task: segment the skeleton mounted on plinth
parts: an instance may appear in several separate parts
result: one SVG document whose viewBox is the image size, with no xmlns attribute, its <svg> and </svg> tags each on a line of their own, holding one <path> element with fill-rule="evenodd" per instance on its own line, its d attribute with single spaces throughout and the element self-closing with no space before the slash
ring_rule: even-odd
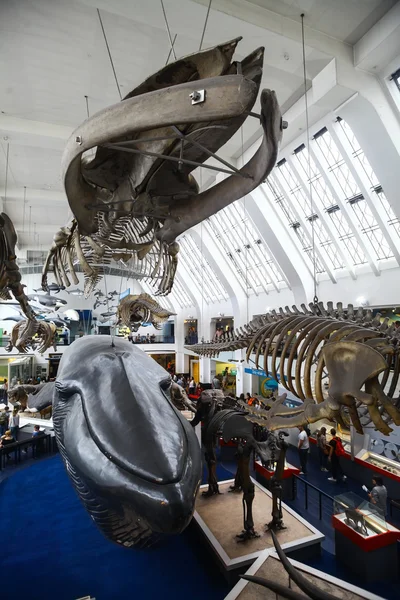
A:
<svg viewBox="0 0 400 600">
<path fill-rule="evenodd" d="M 205 458 L 208 470 L 208 490 L 202 493 L 204 497 L 211 497 L 220 493 L 217 475 L 217 459 L 215 449 L 219 436 L 226 442 L 232 439 L 238 440 L 238 449 L 237 453 L 238 461 L 235 483 L 230 491 L 241 491 L 243 495 L 243 530 L 237 537 L 240 542 L 260 536 L 254 529 L 253 504 L 255 493 L 255 486 L 250 474 L 250 460 L 254 453 L 258 455 L 263 462 L 276 463 L 276 469 L 272 481 L 272 519 L 266 528 L 279 529 L 284 528 L 282 517 L 281 500 L 281 482 L 283 474 L 287 444 L 284 440 L 285 433 L 265 432 L 265 441 L 256 440 L 258 429 L 246 418 L 250 415 L 249 407 L 229 396 L 225 397 L 223 390 L 211 389 L 202 392 L 198 402 L 196 414 L 191 423 L 193 427 L 202 422 L 202 442 L 205 452 Z"/>
</svg>

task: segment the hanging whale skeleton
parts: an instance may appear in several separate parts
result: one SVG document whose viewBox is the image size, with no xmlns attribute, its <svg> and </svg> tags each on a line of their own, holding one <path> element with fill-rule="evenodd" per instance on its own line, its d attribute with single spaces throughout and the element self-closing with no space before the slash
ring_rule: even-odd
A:
<svg viewBox="0 0 400 600">
<path fill-rule="evenodd" d="M 215 357 L 221 352 L 246 349 L 246 361 L 252 360 L 253 353 L 256 368 L 262 368 L 268 372 L 288 390 L 304 401 L 303 405 L 294 409 L 284 406 L 285 394 L 276 401 L 262 400 L 271 405 L 270 411 L 253 411 L 251 420 L 273 430 L 289 427 L 303 426 L 324 418 L 348 427 L 351 423 L 357 432 L 363 434 L 363 428 L 371 425 L 387 436 L 392 431 L 390 424 L 400 425 L 400 399 L 395 397 L 400 377 L 400 331 L 378 314 L 373 317 L 372 310 L 348 306 L 346 310 L 340 302 L 335 309 L 332 302 L 328 302 L 325 308 L 322 302 L 306 307 L 303 303 L 301 311 L 294 305 L 292 310 L 286 307 L 257 318 L 234 332 L 217 340 L 185 347 L 202 356 Z M 329 381 L 329 389 L 324 391 L 323 380 Z"/>
<path fill-rule="evenodd" d="M 99 112 L 88 119 L 74 131 L 67 144 L 62 163 L 65 190 L 74 219 L 68 227 L 62 227 L 56 234 L 43 269 L 42 288 L 48 289 L 47 276 L 52 269 L 58 286 L 78 283 L 74 265 L 79 262 L 84 273 L 86 297 L 92 292 L 112 260 L 120 261 L 138 278 L 144 278 L 162 294 L 168 294 L 172 288 L 177 267 L 179 245 L 176 240 L 179 235 L 250 192 L 266 179 L 275 164 L 284 126 L 275 93 L 264 89 L 260 96 L 260 114 L 251 113 L 261 84 L 264 48 L 259 48 L 241 61 L 231 61 L 240 38 L 231 41 L 177 60 L 150 77 L 125 97 L 122 101 Z M 260 120 L 263 136 L 260 146 L 253 157 L 239 170 L 215 154 L 238 130 L 250 115 Z M 229 174 L 227 178 L 201 193 L 192 173 L 198 166 Z M 203 163 L 211 157 L 220 162 L 219 167 Z"/>
</svg>

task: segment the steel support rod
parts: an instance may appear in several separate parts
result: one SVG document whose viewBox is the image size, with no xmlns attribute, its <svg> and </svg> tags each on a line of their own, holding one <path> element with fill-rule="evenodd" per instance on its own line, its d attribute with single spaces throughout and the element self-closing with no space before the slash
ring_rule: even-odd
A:
<svg viewBox="0 0 400 600">
<path fill-rule="evenodd" d="M 177 127 L 173 125 L 172 129 L 177 132 L 177 135 L 186 142 L 195 146 L 202 150 L 206 153 L 237 173 L 240 174 L 239 170 L 228 162 L 221 158 L 216 154 L 211 151 L 205 147 L 200 143 L 194 140 L 188 139 L 186 137 Z"/>
<path fill-rule="evenodd" d="M 219 172 L 223 172 L 232 175 L 239 176 L 246 179 L 252 179 L 251 176 L 246 174 L 208 165 L 194 161 L 189 160 L 162 154 L 130 148 L 123 147 L 118 144 L 103 144 L 101 147 L 107 148 L 130 153 L 143 155 L 147 156 L 151 156 L 174 162 L 182 162 L 196 167 L 200 167 Z"/>
<path fill-rule="evenodd" d="M 167 65 L 169 61 L 170 57 L 174 47 L 175 42 L 177 38 L 177 34 L 175 34 L 172 44 L 172 45 L 169 51 L 165 65 Z"/>
<path fill-rule="evenodd" d="M 166 14 L 164 5 L 163 0 L 160 0 L 161 2 L 162 9 L 166 27 L 172 51 L 176 62 L 177 58 L 174 47 L 174 42 L 173 42 L 169 26 Z"/>
</svg>

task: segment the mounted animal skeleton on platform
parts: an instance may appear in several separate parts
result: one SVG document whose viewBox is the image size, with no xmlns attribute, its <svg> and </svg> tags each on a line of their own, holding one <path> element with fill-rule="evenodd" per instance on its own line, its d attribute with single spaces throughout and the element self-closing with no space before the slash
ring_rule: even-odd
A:
<svg viewBox="0 0 400 600">
<path fill-rule="evenodd" d="M 63 228 L 56 234 L 43 271 L 42 287 L 46 290 L 48 273 L 52 268 L 58 285 L 70 286 L 70 279 L 77 284 L 74 262 L 80 263 L 85 275 L 85 295 L 90 295 L 111 260 L 121 260 L 133 275 L 157 286 L 159 294 L 168 294 L 173 286 L 179 251 L 178 236 L 256 188 L 268 175 L 275 165 L 283 125 L 277 100 L 274 91 L 263 90 L 260 97 L 261 113 L 255 116 L 251 111 L 257 97 L 262 76 L 263 48 L 259 48 L 240 62 L 231 60 L 240 38 L 188 56 L 166 66 L 132 91 L 119 103 L 101 111 L 88 119 L 75 130 L 68 142 L 63 157 L 63 176 L 66 193 L 74 218 L 72 225 Z M 259 117 L 263 132 L 262 142 L 255 155 L 239 170 L 215 154 L 238 130 L 249 115 Z M 227 173 L 229 177 L 201 193 L 192 173 L 198 166 Z M 218 161 L 221 167 L 204 164 L 211 156 Z M 95 155 L 87 155 L 95 148 Z"/>
</svg>

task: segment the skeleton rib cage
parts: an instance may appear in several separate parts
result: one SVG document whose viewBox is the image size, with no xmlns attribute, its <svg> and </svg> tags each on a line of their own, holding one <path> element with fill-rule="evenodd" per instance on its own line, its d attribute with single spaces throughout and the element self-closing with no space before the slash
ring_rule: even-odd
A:
<svg viewBox="0 0 400 600">
<path fill-rule="evenodd" d="M 157 294 L 164 295 L 170 293 L 177 264 L 176 255 L 180 248 L 176 243 L 176 254 L 172 256 L 167 245 L 154 238 L 154 230 L 156 225 L 153 219 L 143 218 L 143 224 L 126 216 L 117 218 L 112 223 L 105 213 L 99 212 L 97 216 L 98 232 L 90 236 L 79 235 L 74 221 L 69 228 L 62 228 L 54 237 L 54 241 L 43 270 L 42 286 L 47 287 L 47 274 L 53 271 L 57 284 L 68 287 L 71 283 L 70 278 L 76 286 L 79 282 L 73 265 L 80 264 L 84 273 L 84 296 L 88 298 L 104 275 L 104 268 L 111 264 L 111 260 L 122 260 L 127 269 L 131 270 L 132 274 L 135 278 L 142 279 L 153 286 L 158 284 Z"/>
<path fill-rule="evenodd" d="M 332 302 L 328 302 L 326 309 L 322 303 L 309 305 L 309 310 L 303 304 L 301 312 L 295 305 L 291 311 L 288 307 L 256 318 L 247 325 L 238 329 L 234 334 L 226 334 L 222 341 L 209 342 L 186 347 L 201 355 L 211 357 L 217 356 L 220 352 L 247 349 L 246 360 L 250 361 L 253 354 L 256 368 L 262 368 L 297 397 L 305 401 L 313 400 L 320 404 L 326 400 L 328 394 L 324 390 L 324 381 L 328 382 L 324 348 L 332 344 L 342 344 L 341 348 L 346 349 L 346 344 L 356 343 L 358 348 L 366 346 L 378 352 L 385 360 L 384 367 L 380 367 L 379 384 L 386 399 L 393 399 L 398 388 L 400 369 L 399 344 L 399 332 L 378 314 L 374 317 L 371 310 L 360 308 L 356 310 L 350 304 L 345 310 L 340 302 L 334 309 Z M 372 419 L 367 409 L 359 401 L 356 405 L 361 427 L 369 426 Z M 378 410 L 384 421 L 383 429 L 393 421 L 393 416 L 388 414 L 381 405 Z M 347 426 L 350 420 L 345 406 L 341 406 L 341 422 Z M 359 369 L 363 366 L 354 362 L 355 369 Z M 397 402 L 392 400 L 392 405 L 396 406 Z"/>
</svg>

